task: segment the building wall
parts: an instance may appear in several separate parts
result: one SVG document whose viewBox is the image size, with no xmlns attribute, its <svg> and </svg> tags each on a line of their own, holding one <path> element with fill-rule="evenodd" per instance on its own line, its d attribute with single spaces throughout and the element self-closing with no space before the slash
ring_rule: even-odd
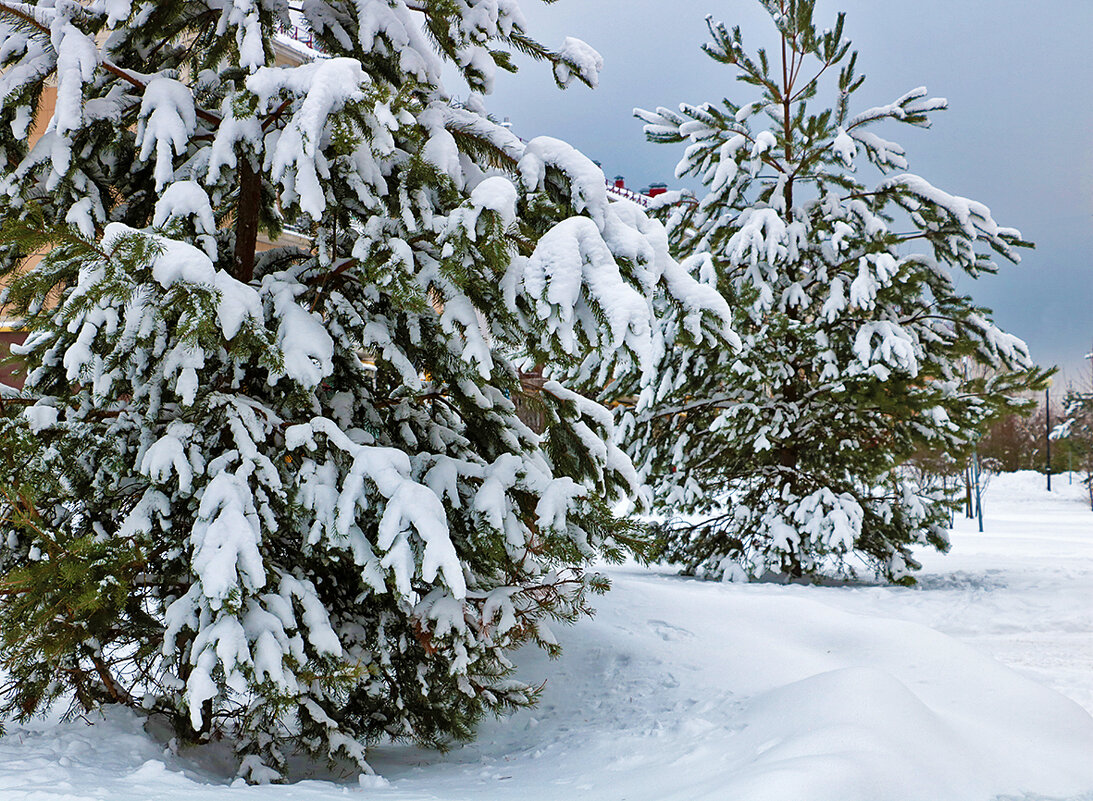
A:
<svg viewBox="0 0 1093 801">
<path fill-rule="evenodd" d="M 6 325 L 0 325 L 0 383 L 17 388 L 21 388 L 24 380 L 18 363 L 7 363 L 11 345 L 20 344 L 25 340 L 26 333 L 17 327 Z"/>
<path fill-rule="evenodd" d="M 21 388 L 23 378 L 18 375 L 17 365 L 4 365 L 3 361 L 9 356 L 11 344 L 20 343 L 26 338 L 21 329 L 21 321 L 15 318 L 4 306 L 0 306 L 0 383 Z M 43 92 L 40 108 L 28 137 L 28 143 L 32 146 L 42 136 L 51 120 L 56 101 L 56 88 L 48 85 Z M 289 66 L 301 64 L 310 57 L 308 49 L 294 42 L 277 40 L 273 43 L 274 61 L 277 66 Z M 258 252 L 287 245 L 310 247 L 311 241 L 298 233 L 286 232 L 276 240 L 272 240 L 260 231 L 257 247 Z M 43 251 L 29 258 L 22 268 L 28 270 L 34 267 L 48 251 Z"/>
<path fill-rule="evenodd" d="M 52 86 L 46 86 L 43 91 L 41 106 L 28 136 L 28 142 L 32 147 L 43 134 L 52 116 L 56 100 L 56 88 Z M 0 333 L 17 325 L 18 320 L 13 320 L 6 310 L 4 306 L 0 306 Z M 43 251 L 29 258 L 22 269 L 30 269 L 38 263 L 47 251 Z M 4 284 L 0 278 L 0 288 Z"/>
</svg>

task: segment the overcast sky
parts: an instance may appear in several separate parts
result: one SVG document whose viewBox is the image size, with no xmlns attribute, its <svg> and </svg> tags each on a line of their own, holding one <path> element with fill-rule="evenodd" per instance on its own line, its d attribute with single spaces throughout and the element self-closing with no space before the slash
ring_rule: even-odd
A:
<svg viewBox="0 0 1093 801">
<path fill-rule="evenodd" d="M 886 103 L 920 84 L 950 101 L 950 110 L 934 115 L 934 127 L 927 131 L 891 124 L 878 132 L 906 146 L 911 170 L 942 189 L 986 203 L 1000 224 L 1018 228 L 1038 245 L 1017 267 L 1004 263 L 1000 275 L 961 285 L 979 303 L 994 309 L 996 322 L 1028 343 L 1037 362 L 1066 368 L 1056 385 L 1080 378 L 1084 355 L 1093 349 L 1093 55 L 1088 38 L 1093 28 L 1093 0 L 818 0 L 816 20 L 827 27 L 840 9 L 847 12 L 846 34 L 859 52 L 859 73 L 868 77 L 857 97 L 861 107 Z M 754 99 L 751 88 L 733 81 L 733 69 L 710 60 L 699 48 L 707 38 L 705 15 L 741 27 L 746 45 L 772 45 L 774 30 L 757 0 L 562 0 L 550 6 L 536 0 L 521 0 L 531 34 L 556 47 L 567 34 L 583 39 L 603 53 L 605 64 L 599 89 L 556 90 L 547 67 L 527 64 L 516 77 L 502 75 L 487 105 L 492 114 L 509 117 L 520 136 L 553 135 L 568 141 L 602 164 L 609 177 L 621 173 L 635 190 L 657 180 L 673 185 L 674 166 L 682 154 L 681 147 L 646 143 L 631 109 L 730 99 L 741 103 Z"/>
</svg>

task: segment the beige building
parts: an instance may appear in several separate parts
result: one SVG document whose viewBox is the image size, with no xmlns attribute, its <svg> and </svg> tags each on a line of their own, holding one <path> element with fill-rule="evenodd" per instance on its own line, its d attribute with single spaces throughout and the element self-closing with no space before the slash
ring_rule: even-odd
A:
<svg viewBox="0 0 1093 801">
<path fill-rule="evenodd" d="M 0 305 L 0 384 L 19 387 L 23 384 L 16 365 L 3 363 L 10 354 L 11 344 L 21 343 L 26 337 L 22 329 L 22 321 L 7 313 L 4 307 Z M 278 36 L 273 43 L 275 66 L 291 66 L 300 64 L 314 57 L 316 51 L 288 36 Z M 56 88 L 48 85 L 43 91 L 40 111 L 35 124 L 28 136 L 28 142 L 32 145 L 40 138 L 51 120 L 56 99 Z M 272 241 L 260 231 L 256 250 L 261 251 L 288 244 L 310 246 L 310 241 L 307 237 L 291 232 L 285 232 L 276 241 Z M 26 263 L 23 269 L 31 269 L 44 256 L 43 252 L 32 256 Z"/>
</svg>

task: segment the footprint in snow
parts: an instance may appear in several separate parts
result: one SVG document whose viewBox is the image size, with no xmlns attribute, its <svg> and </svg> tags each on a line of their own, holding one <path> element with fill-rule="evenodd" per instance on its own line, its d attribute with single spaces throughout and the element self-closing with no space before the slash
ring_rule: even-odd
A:
<svg viewBox="0 0 1093 801">
<path fill-rule="evenodd" d="M 657 635 L 667 642 L 689 639 L 693 639 L 695 635 L 691 631 L 674 625 L 662 620 L 655 619 L 647 621 Z"/>
</svg>

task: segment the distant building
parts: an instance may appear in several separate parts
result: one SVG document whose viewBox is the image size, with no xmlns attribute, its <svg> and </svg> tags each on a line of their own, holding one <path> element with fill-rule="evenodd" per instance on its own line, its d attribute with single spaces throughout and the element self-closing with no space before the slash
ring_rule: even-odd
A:
<svg viewBox="0 0 1093 801">
<path fill-rule="evenodd" d="M 651 199 L 668 191 L 665 183 L 654 183 L 638 192 L 627 188 L 624 176 L 618 175 L 607 181 L 607 188 L 610 195 L 632 201 L 643 207 L 648 205 Z"/>
</svg>

